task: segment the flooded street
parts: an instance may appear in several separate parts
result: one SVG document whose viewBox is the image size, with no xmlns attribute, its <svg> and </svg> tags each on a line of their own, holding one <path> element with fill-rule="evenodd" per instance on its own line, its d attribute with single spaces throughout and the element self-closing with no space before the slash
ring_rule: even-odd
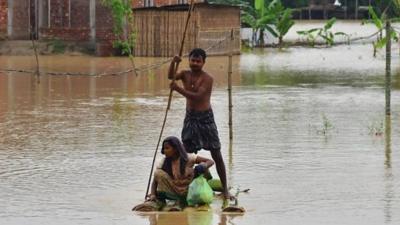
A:
<svg viewBox="0 0 400 225">
<path fill-rule="evenodd" d="M 205 69 L 214 75 L 215 83 L 212 102 L 222 144 L 222 151 L 227 167 L 229 184 L 235 188 L 251 189 L 249 193 L 240 193 L 239 204 L 248 210 L 243 216 L 221 214 L 219 199 L 213 205 L 213 210 L 209 212 L 166 213 L 139 215 L 131 212 L 131 208 L 143 200 L 151 165 L 169 94 L 166 65 L 154 71 L 115 76 L 41 76 L 39 85 L 34 76 L 20 73 L 0 73 L 0 206 L 0 224 L 66 224 L 192 225 L 315 224 L 400 224 L 400 134 L 400 62 L 398 45 L 393 47 L 393 66 L 392 117 L 385 118 L 384 75 L 385 63 L 382 51 L 373 59 L 371 45 L 351 45 L 326 49 L 292 48 L 281 51 L 274 49 L 257 50 L 234 57 L 233 91 L 234 139 L 230 149 L 228 134 L 227 57 L 208 57 Z M 127 58 L 53 57 L 40 57 L 42 71 L 96 73 L 125 70 L 131 66 Z M 164 134 L 179 136 L 184 116 L 185 100 L 175 93 Z M 0 69 L 13 68 L 34 70 L 35 62 L 32 57 L 12 57 L 0 56 Z M 164 59 L 137 59 L 137 66 L 144 66 Z M 201 155 L 210 157 L 208 152 L 202 151 Z M 181 69 L 188 66 L 183 62 Z"/>
</svg>

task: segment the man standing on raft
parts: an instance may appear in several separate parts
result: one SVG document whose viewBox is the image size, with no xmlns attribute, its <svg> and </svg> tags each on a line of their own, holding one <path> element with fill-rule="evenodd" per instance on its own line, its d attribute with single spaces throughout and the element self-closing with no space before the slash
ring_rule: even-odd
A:
<svg viewBox="0 0 400 225">
<path fill-rule="evenodd" d="M 216 166 L 217 172 L 220 178 L 223 188 L 223 192 L 224 198 L 228 200 L 232 198 L 227 187 L 227 182 L 225 165 L 221 153 L 221 146 L 210 101 L 213 83 L 213 78 L 202 69 L 205 63 L 206 55 L 205 50 L 198 48 L 191 50 L 189 57 L 189 62 L 190 70 L 184 70 L 174 74 L 176 66 L 181 60 L 180 56 L 175 56 L 171 62 L 168 74 L 168 78 L 173 81 L 170 85 L 171 89 L 179 93 L 186 98 L 186 114 L 182 131 L 182 142 L 187 152 L 194 153 L 202 149 L 209 150 Z M 180 87 L 173 79 L 182 81 L 183 87 Z"/>
</svg>

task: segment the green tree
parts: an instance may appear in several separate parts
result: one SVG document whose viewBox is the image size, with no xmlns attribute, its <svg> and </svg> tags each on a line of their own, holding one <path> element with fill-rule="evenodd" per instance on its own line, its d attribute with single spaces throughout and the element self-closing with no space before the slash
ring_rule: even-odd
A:
<svg viewBox="0 0 400 225">
<path fill-rule="evenodd" d="M 117 39 L 114 42 L 114 47 L 120 48 L 123 54 L 127 54 L 131 55 L 133 49 L 135 44 L 135 40 L 136 36 L 135 31 L 133 28 L 133 13 L 131 3 L 130 1 L 122 0 L 102 0 L 102 4 L 110 9 L 112 14 L 113 20 L 113 32 Z M 129 27 L 125 26 L 128 24 Z"/>
</svg>

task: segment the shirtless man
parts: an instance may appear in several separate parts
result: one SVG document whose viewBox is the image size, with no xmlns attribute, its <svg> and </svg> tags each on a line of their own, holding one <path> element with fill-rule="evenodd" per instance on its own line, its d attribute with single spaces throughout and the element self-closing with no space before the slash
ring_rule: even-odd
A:
<svg viewBox="0 0 400 225">
<path fill-rule="evenodd" d="M 202 149 L 209 150 L 213 159 L 224 190 L 223 192 L 225 199 L 231 198 L 227 186 L 226 171 L 224 162 L 221 153 L 221 146 L 216 125 L 214 119 L 213 113 L 210 102 L 213 83 L 213 78 L 209 74 L 202 70 L 205 63 L 206 55 L 204 50 L 197 48 L 192 50 L 189 56 L 189 62 L 190 70 L 184 70 L 174 74 L 177 63 L 181 61 L 181 57 L 175 56 L 172 61 L 169 69 L 168 78 L 172 80 L 175 75 L 175 80 L 182 80 L 183 87 L 179 86 L 176 82 L 171 82 L 170 87 L 173 90 L 179 93 L 186 98 L 186 114 L 182 131 L 182 141 L 187 152 L 194 153 Z"/>
</svg>

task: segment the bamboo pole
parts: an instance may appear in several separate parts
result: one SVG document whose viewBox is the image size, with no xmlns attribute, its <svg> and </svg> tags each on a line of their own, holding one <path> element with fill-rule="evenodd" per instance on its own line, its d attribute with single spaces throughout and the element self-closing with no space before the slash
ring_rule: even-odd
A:
<svg viewBox="0 0 400 225">
<path fill-rule="evenodd" d="M 173 90 L 171 88 L 170 91 L 167 105 L 163 122 L 159 136 L 157 146 L 154 153 L 151 169 L 150 174 L 148 181 L 147 188 L 145 195 L 145 199 L 147 198 L 149 191 L 151 179 L 153 172 L 155 161 L 163 132 L 165 127 L 166 122 L 172 99 L 173 94 Z M 180 46 L 179 56 L 182 57 L 183 53 L 184 44 L 185 42 L 188 25 L 190 20 L 191 14 L 194 8 L 194 0 L 191 0 L 187 16 L 182 39 Z M 179 61 L 175 66 L 174 75 L 172 82 L 175 82 L 175 74 L 177 73 L 179 65 Z"/>
<path fill-rule="evenodd" d="M 31 17 L 32 1 L 30 0 L 29 3 L 28 11 L 29 19 L 29 26 L 30 38 L 32 43 L 32 47 L 34 51 L 36 63 L 36 68 L 35 73 L 37 80 L 38 85 L 40 82 L 40 76 L 39 59 L 37 49 L 37 47 L 35 43 L 35 39 L 38 34 L 36 32 L 36 28 L 32 25 L 38 26 L 37 20 L 36 20 L 38 13 L 38 9 L 37 0 L 33 1 L 34 5 L 35 20 L 32 24 Z"/>
<path fill-rule="evenodd" d="M 231 142 L 233 139 L 233 130 L 232 125 L 233 127 L 232 116 L 232 107 L 233 109 L 232 102 L 232 54 L 232 42 L 234 41 L 233 32 L 233 28 L 231 31 L 231 39 L 229 51 L 230 51 L 228 59 L 228 94 L 229 120 L 229 138 Z"/>
<path fill-rule="evenodd" d="M 37 78 L 37 82 L 39 85 L 40 81 L 40 74 L 39 59 L 37 51 L 37 47 L 33 38 L 32 36 L 31 41 L 32 39 L 32 45 L 34 50 L 36 62 L 36 69 L 35 74 Z"/>
<path fill-rule="evenodd" d="M 124 34 L 125 41 L 129 43 L 129 48 L 128 57 L 130 61 L 132 68 L 132 73 L 137 76 L 138 76 L 138 73 L 137 72 L 133 54 L 134 54 L 133 50 L 134 46 L 132 45 L 131 45 L 133 40 L 130 38 L 132 38 L 131 35 L 135 32 L 135 28 L 133 11 L 131 11 L 133 13 L 130 15 L 131 16 L 125 15 L 124 21 L 125 25 Z"/>
<path fill-rule="evenodd" d="M 387 40 L 386 47 L 386 60 L 385 89 L 385 111 L 386 115 L 390 115 L 391 113 L 391 25 L 389 19 L 386 23 L 386 36 Z"/>
</svg>

